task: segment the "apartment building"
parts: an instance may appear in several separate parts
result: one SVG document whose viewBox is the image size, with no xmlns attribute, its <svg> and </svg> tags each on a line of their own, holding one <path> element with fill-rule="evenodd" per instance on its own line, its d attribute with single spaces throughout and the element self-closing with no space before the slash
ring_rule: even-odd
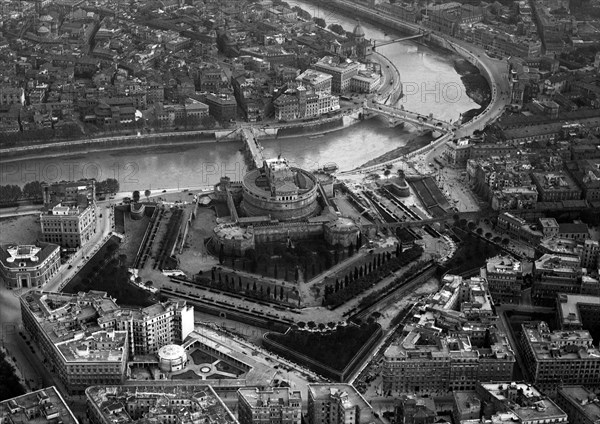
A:
<svg viewBox="0 0 600 424">
<path fill-rule="evenodd" d="M 6 244 L 0 245 L 0 276 L 4 282 L 8 287 L 17 289 L 35 287 L 41 287 L 56 275 L 60 266 L 60 247 L 55 244 L 39 242 L 35 245 L 22 245 Z"/>
<path fill-rule="evenodd" d="M 551 302 L 553 303 L 558 293 L 580 293 L 582 272 L 579 258 L 572 256 L 553 254 L 545 254 L 534 262 L 534 279 L 532 287 L 532 297 L 537 303 Z"/>
<path fill-rule="evenodd" d="M 371 406 L 357 390 L 350 384 L 341 384 L 308 384 L 308 411 L 307 418 L 309 424 L 331 424 L 382 423 L 379 419 L 375 417 Z"/>
<path fill-rule="evenodd" d="M 237 424 L 236 418 L 211 386 L 196 384 L 182 383 L 174 385 L 130 385 L 126 386 L 102 385 L 88 387 L 85 391 L 87 403 L 88 419 L 91 424 L 141 423 L 155 423 L 159 424 L 186 423 Z"/>
<path fill-rule="evenodd" d="M 509 380 L 512 375 L 515 358 L 506 335 L 496 327 L 497 316 L 493 312 L 491 296 L 485 278 L 475 277 L 465 281 L 460 276 L 446 275 L 442 281 L 443 285 L 442 289 L 423 304 L 418 306 L 411 323 L 407 324 L 400 339 L 388 347 L 384 353 L 382 377 L 382 385 L 384 392 L 413 394 L 427 394 L 444 393 L 450 390 L 473 390 L 478 381 L 495 381 Z"/>
<path fill-rule="evenodd" d="M 53 184 L 42 183 L 42 197 L 46 210 L 39 215 L 43 241 L 57 244 L 64 248 L 70 248 L 77 249 L 85 245 L 92 237 L 96 230 L 95 180 L 83 180 L 74 182 L 64 182 Z"/>
<path fill-rule="evenodd" d="M 509 413 L 517 418 L 510 421 L 522 424 L 557 424 L 570 422 L 567 414 L 554 402 L 530 384 L 513 382 L 482 382 L 477 385 L 476 392 L 478 397 L 481 401 L 481 405 L 484 405 L 483 416 L 487 418 L 492 418 L 492 422 L 494 422 L 493 416 L 498 414 Z"/>
<path fill-rule="evenodd" d="M 580 330 L 586 328 L 600 328 L 600 293 L 596 295 L 578 295 L 562 293 L 558 295 L 556 303 L 558 315 L 557 320 L 561 329 L 566 330 Z"/>
<path fill-rule="evenodd" d="M 573 330 L 567 331 L 563 330 L 551 331 L 546 323 L 542 321 L 523 324 L 520 342 L 520 349 L 527 372 L 534 382 L 541 390 L 550 395 L 554 394 L 560 385 L 579 384 L 596 387 L 600 386 L 600 351 L 594 346 L 592 337 L 588 330 Z"/>
<path fill-rule="evenodd" d="M 59 391 L 53 386 L 24 394 L 20 396 L 5 400 L 0 402 L 0 422 L 14 424 L 35 424 L 41 422 L 71 424 L 80 424 Z"/>
<path fill-rule="evenodd" d="M 600 401 L 595 393 L 591 390 L 580 385 L 568 385 L 559 387 L 556 399 L 557 404 L 567 413 L 570 419 L 570 424 L 597 424 L 600 420 Z"/>
<path fill-rule="evenodd" d="M 554 172 L 535 172 L 531 174 L 532 179 L 538 190 L 540 201 L 549 202 L 567 200 L 576 200 L 581 198 L 582 191 L 571 177 L 564 172 L 560 171 Z"/>
<path fill-rule="evenodd" d="M 360 63 L 348 60 L 344 61 L 336 61 L 334 57 L 326 56 L 319 60 L 312 67 L 316 70 L 328 74 L 332 76 L 331 87 L 332 92 L 338 94 L 344 93 L 350 90 L 351 79 L 358 74 L 360 67 Z"/>
<path fill-rule="evenodd" d="M 20 297 L 22 319 L 25 328 L 48 360 L 51 367 L 71 394 L 82 394 L 86 387 L 95 384 L 122 384 L 128 358 L 133 355 L 156 353 L 163 345 L 182 341 L 193 329 L 193 307 L 187 307 L 184 302 L 158 304 L 139 310 L 122 309 L 105 292 L 91 291 L 87 293 L 66 294 L 33 290 Z"/>
<path fill-rule="evenodd" d="M 481 268 L 481 276 L 487 280 L 489 291 L 495 302 L 517 302 L 521 298 L 522 282 L 523 284 L 522 263 L 509 256 L 500 255 L 487 260 L 485 266 Z"/>
<path fill-rule="evenodd" d="M 240 388 L 238 391 L 238 416 L 240 424 L 301 424 L 301 407 L 302 409 L 301 394 L 299 391 L 293 391 L 288 387 L 269 387 L 264 389 L 254 388 Z"/>
</svg>

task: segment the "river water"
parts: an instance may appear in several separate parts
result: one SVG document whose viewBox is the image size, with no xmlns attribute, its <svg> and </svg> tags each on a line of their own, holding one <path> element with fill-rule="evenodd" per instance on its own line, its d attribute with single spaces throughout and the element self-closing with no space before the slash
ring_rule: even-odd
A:
<svg viewBox="0 0 600 424">
<path fill-rule="evenodd" d="M 220 176 L 227 175 L 233 180 L 240 180 L 246 170 L 240 142 L 221 142 L 196 145 L 192 144 L 99 152 L 56 158 L 49 157 L 9 162 L 0 158 L 0 184 L 22 184 L 36 180 L 51 182 L 84 178 L 117 178 L 123 191 L 203 186 L 216 183 Z M 452 60 L 428 48 L 412 42 L 399 42 L 378 48 L 379 52 L 388 57 L 400 71 L 405 95 L 399 102 L 405 109 L 447 120 L 457 120 L 462 112 L 479 107 L 465 93 L 464 86 L 453 67 Z M 405 145 L 418 136 L 411 127 L 401 128 L 389 128 L 381 121 L 373 119 L 342 130 L 326 134 L 321 137 L 293 137 L 262 141 L 266 158 L 282 154 L 297 166 L 311 170 L 329 163 L 336 163 L 342 170 L 351 169 L 390 150 Z M 356 20 L 295 0 L 290 0 L 288 4 L 300 6 L 315 16 L 323 18 L 328 23 L 339 23 L 349 32 L 356 26 Z M 370 24 L 362 23 L 366 37 L 375 40 L 390 40 L 401 36 L 386 33 Z"/>
</svg>

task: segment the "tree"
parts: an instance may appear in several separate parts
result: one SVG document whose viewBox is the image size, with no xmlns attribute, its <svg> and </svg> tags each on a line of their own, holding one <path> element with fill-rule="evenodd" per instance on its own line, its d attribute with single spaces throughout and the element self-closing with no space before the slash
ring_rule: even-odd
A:
<svg viewBox="0 0 600 424">
<path fill-rule="evenodd" d="M 502 244 L 505 246 L 506 246 L 509 244 L 510 240 L 507 238 L 503 238 L 502 240 Z"/>
<path fill-rule="evenodd" d="M 120 186 L 118 180 L 112 178 L 108 178 L 102 182 L 104 187 L 105 191 L 109 193 L 117 193 L 119 190 Z"/>
<path fill-rule="evenodd" d="M 486 238 L 489 239 L 492 237 L 492 233 L 490 232 L 486 232 L 485 235 Z"/>
<path fill-rule="evenodd" d="M 151 190 L 147 189 L 146 189 L 144 193 L 144 194 L 148 201 L 149 201 L 149 197 L 151 194 Z"/>
<path fill-rule="evenodd" d="M 482 235 L 483 231 L 484 230 L 480 227 L 476 229 L 476 232 L 478 235 Z"/>
<path fill-rule="evenodd" d="M 310 321 L 307 323 L 307 327 L 310 329 L 312 329 L 316 328 L 316 323 L 314 321 Z"/>
<path fill-rule="evenodd" d="M 322 18 L 317 17 L 313 17 L 313 21 L 314 21 L 316 25 L 322 28 L 325 28 L 326 26 L 326 21 Z"/>
<path fill-rule="evenodd" d="M 23 196 L 30 199 L 41 199 L 42 197 L 42 186 L 40 182 L 38 181 L 33 181 L 25 184 L 22 191 L 23 192 Z"/>
<path fill-rule="evenodd" d="M 345 35 L 346 32 L 343 27 L 339 24 L 333 23 L 335 24 L 330 24 L 328 27 L 328 29 L 335 33 L 339 35 Z"/>
<path fill-rule="evenodd" d="M 0 186 L 0 203 L 11 203 L 15 202 L 22 196 L 22 192 L 20 187 L 16 185 L 7 185 L 5 186 Z"/>
<path fill-rule="evenodd" d="M 216 125 L 217 121 L 216 120 L 213 116 L 209 115 L 205 116 L 200 119 L 200 123 L 204 128 L 209 129 L 213 129 Z"/>
<path fill-rule="evenodd" d="M 140 192 L 138 190 L 134 190 L 132 194 L 132 199 L 134 203 L 138 203 L 140 198 Z"/>
<path fill-rule="evenodd" d="M 390 169 L 386 169 L 384 172 L 384 176 L 387 178 L 391 174 L 391 170 Z"/>
</svg>

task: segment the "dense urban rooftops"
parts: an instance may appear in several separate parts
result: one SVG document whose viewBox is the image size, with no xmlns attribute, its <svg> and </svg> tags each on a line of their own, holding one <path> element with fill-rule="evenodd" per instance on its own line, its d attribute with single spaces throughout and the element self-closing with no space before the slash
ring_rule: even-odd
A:
<svg viewBox="0 0 600 424">
<path fill-rule="evenodd" d="M 174 422 L 199 422 L 207 424 L 222 424 L 237 423 L 237 420 L 228 408 L 210 386 L 192 385 L 167 386 L 92 386 L 86 389 L 88 405 L 92 410 L 92 415 L 101 418 L 103 423 L 110 424 L 110 423 L 121 424 L 132 423 L 158 416 L 171 416 Z"/>
<path fill-rule="evenodd" d="M 60 393 L 54 386 L 52 386 L 0 402 L 0 422 L 4 423 L 19 424 L 31 424 L 61 422 L 64 424 L 78 424 L 78 422 Z"/>
</svg>

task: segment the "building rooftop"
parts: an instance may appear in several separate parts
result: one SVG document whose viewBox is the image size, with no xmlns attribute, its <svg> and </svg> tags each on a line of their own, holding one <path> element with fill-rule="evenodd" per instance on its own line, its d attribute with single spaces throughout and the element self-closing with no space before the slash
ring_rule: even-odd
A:
<svg viewBox="0 0 600 424">
<path fill-rule="evenodd" d="M 600 418 L 600 402 L 597 396 L 592 391 L 587 389 L 582 386 L 560 386 L 557 392 L 575 404 L 580 413 L 584 415 L 591 422 L 597 422 Z"/>
<path fill-rule="evenodd" d="M 96 416 L 100 416 L 105 424 L 121 424 L 142 422 L 158 415 L 170 415 L 175 422 L 215 424 L 234 424 L 238 422 L 232 413 L 210 386 L 182 384 L 174 386 L 149 386 L 145 385 L 119 386 L 91 386 L 86 389 L 86 395 L 89 408 L 94 410 Z M 149 412 L 137 412 L 149 407 Z"/>
<path fill-rule="evenodd" d="M 537 272 L 550 271 L 557 273 L 576 273 L 581 271 L 580 263 L 580 259 L 577 257 L 547 253 L 535 261 L 535 268 Z"/>
<path fill-rule="evenodd" d="M 488 274 L 492 273 L 501 274 L 507 274 L 516 275 L 522 273 L 522 263 L 509 256 L 504 256 L 501 255 L 487 259 L 486 264 L 486 269 Z"/>
<path fill-rule="evenodd" d="M 344 409 L 348 409 L 358 407 L 359 411 L 357 415 L 356 422 L 363 423 L 381 422 L 380 420 L 373 417 L 371 405 L 367 401 L 351 384 L 336 383 L 326 384 L 308 384 L 309 396 L 318 401 L 326 401 L 335 397 L 340 400 Z"/>
<path fill-rule="evenodd" d="M 485 358 L 492 359 L 514 359 L 514 354 L 506 336 L 496 326 L 497 317 L 494 313 L 486 279 L 479 277 L 464 278 L 454 275 L 444 275 L 442 288 L 418 307 L 411 324 L 405 326 L 404 334 L 399 341 L 391 344 L 385 351 L 385 356 L 391 358 L 402 358 L 406 360 L 435 360 L 444 358 L 460 360 Z M 471 335 L 486 332 L 488 329 L 490 334 L 489 349 L 471 343 Z"/>
<path fill-rule="evenodd" d="M 561 418 L 566 422 L 567 417 L 564 411 L 530 384 L 525 383 L 505 382 L 491 382 L 489 383 L 480 383 L 480 387 L 497 401 L 504 404 L 511 412 L 515 414 L 520 422 L 527 422 L 550 419 Z"/>
<path fill-rule="evenodd" d="M 171 304 L 179 306 L 185 305 L 185 301 L 168 301 L 164 303 L 158 303 L 145 308 L 135 309 L 121 308 L 106 292 L 98 291 L 81 292 L 74 294 L 47 292 L 40 290 L 33 290 L 21 296 L 21 308 L 28 308 L 46 335 L 61 353 L 67 361 L 115 361 L 127 356 L 127 335 L 127 331 L 103 331 L 104 324 L 117 318 L 125 317 L 131 319 L 150 319 L 165 312 Z"/>
<path fill-rule="evenodd" d="M 332 79 L 332 76 L 329 74 L 321 72 L 312 69 L 308 69 L 301 74 L 297 78 L 296 76 L 296 81 L 314 85 L 321 84 L 327 81 Z"/>
<path fill-rule="evenodd" d="M 540 225 L 544 228 L 557 228 L 558 226 L 558 224 L 555 218 L 539 218 Z"/>
<path fill-rule="evenodd" d="M 535 356 L 536 361 L 543 360 L 557 360 L 559 357 L 561 360 L 580 359 L 594 357 L 600 359 L 600 351 L 593 346 L 593 339 L 588 330 L 559 330 L 551 332 L 545 322 L 540 321 L 522 324 L 523 333 L 527 340 Z"/>
<path fill-rule="evenodd" d="M 570 190 L 579 191 L 580 189 L 572 178 L 564 172 L 560 171 L 554 171 L 550 172 L 534 172 L 532 176 L 537 185 L 545 191 L 559 191 Z"/>
<path fill-rule="evenodd" d="M 579 305 L 594 305 L 600 309 L 600 296 L 569 294 L 559 293 L 557 304 L 559 316 L 559 323 L 563 327 L 569 328 L 574 326 L 579 327 L 583 325 L 579 309 Z"/>
<path fill-rule="evenodd" d="M 237 393 L 246 400 L 251 407 L 267 407 L 272 404 L 278 404 L 284 406 L 292 406 L 289 404 L 294 404 L 301 405 L 301 393 L 298 391 L 293 391 L 287 387 L 276 387 L 265 390 L 260 390 L 257 388 L 240 388 Z"/>
<path fill-rule="evenodd" d="M 548 237 L 541 240 L 539 246 L 548 252 L 559 255 L 564 256 L 572 256 L 579 257 L 581 250 L 581 246 L 575 240 L 571 239 L 562 238 L 556 236 L 552 237 Z"/>
<path fill-rule="evenodd" d="M 42 263 L 51 255 L 60 250 L 60 246 L 50 243 L 39 242 L 35 245 L 27 245 L 5 244 L 0 245 L 0 263 L 6 268 L 16 268 L 36 266 Z"/>
<path fill-rule="evenodd" d="M 559 227 L 559 234 L 588 234 L 589 230 L 587 224 L 583 223 L 562 223 L 558 225 Z"/>
<path fill-rule="evenodd" d="M 347 69 L 358 69 L 361 65 L 357 62 L 353 61 L 349 59 L 340 61 L 333 57 L 329 56 L 325 56 L 315 63 L 315 66 L 323 68 L 329 70 L 334 70 L 338 72 L 342 72 Z"/>
<path fill-rule="evenodd" d="M 64 424 L 78 424 L 77 420 L 58 390 L 53 386 L 0 402 L 0 423 L 23 424 L 38 424 L 62 422 Z"/>
</svg>

